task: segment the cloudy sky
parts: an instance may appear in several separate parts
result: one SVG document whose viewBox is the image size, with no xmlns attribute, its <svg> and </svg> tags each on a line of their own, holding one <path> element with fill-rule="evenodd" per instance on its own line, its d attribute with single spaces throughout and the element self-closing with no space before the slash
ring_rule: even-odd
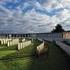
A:
<svg viewBox="0 0 70 70">
<path fill-rule="evenodd" d="M 70 0 L 0 0 L 0 32 L 5 33 L 29 33 L 44 32 L 49 32 L 53 29 L 54 29 L 57 24 L 61 24 L 65 30 L 70 30 Z"/>
</svg>

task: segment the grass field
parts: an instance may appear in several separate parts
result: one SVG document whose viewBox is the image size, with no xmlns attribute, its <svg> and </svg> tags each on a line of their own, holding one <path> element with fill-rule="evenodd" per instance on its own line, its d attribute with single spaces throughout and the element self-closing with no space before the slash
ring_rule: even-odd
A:
<svg viewBox="0 0 70 70">
<path fill-rule="evenodd" d="M 14 49 L 15 50 L 10 50 L 10 49 L 5 51 L 4 49 L 4 51 L 0 51 L 0 58 L 3 58 L 3 60 L 0 60 L 0 70 L 70 70 L 70 57 L 63 51 L 57 46 L 53 43 L 49 43 L 49 50 L 48 57 L 44 58 L 46 59 L 39 57 L 41 58 L 34 56 L 31 55 L 34 54 L 35 54 L 36 46 L 40 44 L 42 42 L 36 41 L 34 41 L 34 44 L 32 44 L 27 47 L 26 47 L 23 49 L 19 51 L 18 51 Z M 26 55 L 28 56 L 25 56 Z"/>
</svg>

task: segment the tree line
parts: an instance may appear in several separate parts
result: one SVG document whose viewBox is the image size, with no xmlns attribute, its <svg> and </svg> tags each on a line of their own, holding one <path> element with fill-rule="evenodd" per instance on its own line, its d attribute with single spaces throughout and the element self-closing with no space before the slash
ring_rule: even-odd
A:
<svg viewBox="0 0 70 70">
<path fill-rule="evenodd" d="M 59 24 L 58 24 L 54 27 L 56 28 L 52 30 L 52 33 L 55 33 L 58 32 L 56 33 L 63 32 L 65 31 L 61 25 Z"/>
</svg>

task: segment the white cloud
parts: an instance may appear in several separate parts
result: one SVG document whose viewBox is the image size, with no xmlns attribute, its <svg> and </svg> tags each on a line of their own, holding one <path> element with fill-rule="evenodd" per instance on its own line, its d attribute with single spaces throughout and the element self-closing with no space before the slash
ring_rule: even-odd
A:
<svg viewBox="0 0 70 70">
<path fill-rule="evenodd" d="M 70 0 L 59 0 L 60 3 L 66 8 L 70 9 Z"/>
<path fill-rule="evenodd" d="M 49 32 L 58 24 L 62 24 L 63 28 L 67 30 L 70 30 L 70 8 L 69 10 L 70 5 L 69 7 L 70 3 L 69 2 L 70 0 L 48 0 L 48 2 L 47 3 L 43 3 L 41 6 L 38 2 L 34 2 L 34 6 L 33 4 L 34 8 L 30 11 L 29 11 L 24 14 L 23 13 L 20 7 L 21 6 L 16 7 L 17 10 L 12 11 L 12 12 L 9 10 L 1 6 L 0 7 L 4 12 L 4 14 L 5 12 L 7 16 L 5 17 L 0 17 L 0 21 L 1 19 L 0 23 L 1 25 L 1 27 L 0 25 L 1 29 L 5 29 L 11 31 L 9 30 L 16 32 L 25 32 L 23 33 L 29 32 L 27 33 L 32 32 Z M 49 13 L 50 12 L 55 9 L 58 10 L 59 8 L 63 8 L 62 11 L 58 11 L 58 12 L 59 13 L 52 16 L 48 16 L 50 15 L 40 13 L 35 10 L 35 8 L 42 9 L 43 10 L 44 8 L 47 12 L 47 9 Z M 23 4 L 25 5 L 25 9 L 28 5 L 28 3 Z M 2 25 L 1 23 L 5 23 L 3 24 Z M 24 6 L 23 7 L 24 9 Z"/>
</svg>

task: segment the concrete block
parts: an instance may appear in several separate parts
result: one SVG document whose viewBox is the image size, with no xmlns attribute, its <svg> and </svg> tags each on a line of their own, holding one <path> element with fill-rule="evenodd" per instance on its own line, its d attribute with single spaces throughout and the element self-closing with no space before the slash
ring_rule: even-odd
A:
<svg viewBox="0 0 70 70">
<path fill-rule="evenodd" d="M 22 48 L 26 47 L 31 44 L 31 41 L 27 41 L 27 42 L 22 43 L 24 42 L 20 43 L 18 43 L 18 50 L 22 49 Z"/>
</svg>

